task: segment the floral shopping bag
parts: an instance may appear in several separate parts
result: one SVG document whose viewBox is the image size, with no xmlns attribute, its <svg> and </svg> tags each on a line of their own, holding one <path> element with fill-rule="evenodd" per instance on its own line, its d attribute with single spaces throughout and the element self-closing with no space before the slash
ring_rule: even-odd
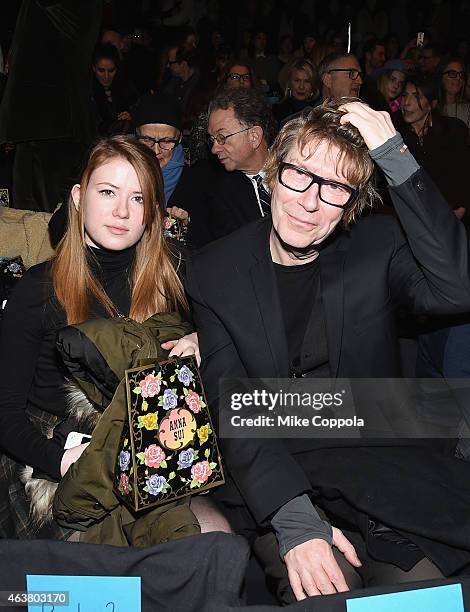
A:
<svg viewBox="0 0 470 612">
<path fill-rule="evenodd" d="M 224 477 L 220 455 L 207 406 L 198 368 L 194 357 L 183 357 L 132 369 L 126 371 L 128 415 L 121 437 L 114 478 L 114 490 L 135 512 L 173 501 L 184 496 L 203 491 L 224 483 Z"/>
</svg>

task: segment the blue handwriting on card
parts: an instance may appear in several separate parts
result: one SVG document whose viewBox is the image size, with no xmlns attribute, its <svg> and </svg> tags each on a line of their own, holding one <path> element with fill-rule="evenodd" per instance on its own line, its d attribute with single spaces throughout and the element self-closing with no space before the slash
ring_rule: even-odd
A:
<svg viewBox="0 0 470 612">
<path fill-rule="evenodd" d="M 141 612 L 141 577 L 84 576 L 32 575 L 27 575 L 27 592 L 33 591 L 62 592 L 69 592 L 69 604 L 64 606 L 54 605 L 49 603 L 40 605 L 28 605 L 28 612 Z"/>
<path fill-rule="evenodd" d="M 464 606 L 461 584 L 454 584 L 435 587 L 419 589 L 401 592 L 384 594 L 353 599 L 346 600 L 347 612 L 394 612 L 398 611 L 403 612 L 464 612 Z"/>
</svg>

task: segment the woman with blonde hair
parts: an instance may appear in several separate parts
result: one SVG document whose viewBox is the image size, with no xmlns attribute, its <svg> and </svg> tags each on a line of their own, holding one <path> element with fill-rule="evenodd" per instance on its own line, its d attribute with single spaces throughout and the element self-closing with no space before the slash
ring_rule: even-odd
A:
<svg viewBox="0 0 470 612">
<path fill-rule="evenodd" d="M 378 100 L 378 103 L 375 107 L 371 102 L 371 106 L 377 110 L 386 110 L 391 113 L 399 111 L 401 103 L 401 96 L 405 85 L 407 72 L 405 64 L 402 60 L 389 60 L 384 66 L 377 80 L 377 91 L 383 96 L 383 100 Z M 378 106 L 382 103 L 384 108 Z"/>
<path fill-rule="evenodd" d="M 308 60 L 301 58 L 293 62 L 290 67 L 287 76 L 287 83 L 284 98 L 281 102 L 273 107 L 273 112 L 277 120 L 280 122 L 290 115 L 300 112 L 307 106 L 313 105 L 319 94 L 317 71 L 313 64 Z"/>
<path fill-rule="evenodd" d="M 163 179 L 154 152 L 144 145 L 121 136 L 98 141 L 92 150 L 79 182 L 72 189 L 68 204 L 68 228 L 52 259 L 29 269 L 8 300 L 0 335 L 0 355 L 2 407 L 0 414 L 0 444 L 4 453 L 0 458 L 0 537 L 27 538 L 64 538 L 69 536 L 53 521 L 38 531 L 33 529 L 29 520 L 29 504 L 20 479 L 20 471 L 25 464 L 33 467 L 33 477 L 58 481 L 83 452 L 87 444 L 66 449 L 55 434 L 67 421 L 67 401 L 64 375 L 56 348 L 56 332 L 65 326 L 97 318 L 127 317 L 140 323 L 156 313 L 180 312 L 183 316 L 188 312 L 187 301 L 175 265 L 181 258 L 181 254 L 171 252 L 163 236 Z M 183 339 L 163 346 L 182 356 L 192 352 L 192 343 Z M 45 434 L 54 426 L 54 438 Z"/>
</svg>

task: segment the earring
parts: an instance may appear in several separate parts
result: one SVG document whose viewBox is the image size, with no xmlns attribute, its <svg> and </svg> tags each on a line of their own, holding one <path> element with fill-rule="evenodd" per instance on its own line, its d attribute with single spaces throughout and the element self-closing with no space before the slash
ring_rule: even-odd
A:
<svg viewBox="0 0 470 612">
<path fill-rule="evenodd" d="M 292 97 L 292 92 L 290 88 L 288 88 L 287 91 L 287 97 Z"/>
</svg>

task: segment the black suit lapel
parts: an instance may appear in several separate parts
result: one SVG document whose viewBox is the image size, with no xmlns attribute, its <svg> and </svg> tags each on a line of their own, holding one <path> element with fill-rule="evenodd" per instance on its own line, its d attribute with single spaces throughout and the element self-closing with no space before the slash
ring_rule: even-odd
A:
<svg viewBox="0 0 470 612">
<path fill-rule="evenodd" d="M 335 248 L 334 250 L 323 252 L 320 257 L 320 265 L 321 293 L 326 323 L 330 369 L 332 377 L 337 377 L 340 357 L 343 331 L 344 303 L 344 283 L 343 272 L 346 252 Z"/>
<path fill-rule="evenodd" d="M 268 256 L 264 261 L 259 261 L 251 270 L 251 277 L 255 294 L 263 323 L 265 333 L 269 346 L 272 360 L 275 364 L 276 372 L 275 376 L 280 377 L 290 377 L 287 342 L 282 312 L 281 309 L 275 274 L 271 260 Z"/>
<path fill-rule="evenodd" d="M 272 376 L 283 377 L 290 377 L 287 341 L 274 268 L 270 255 L 269 244 L 269 235 L 271 228 L 270 218 L 265 218 L 265 220 L 257 226 L 254 238 L 251 263 L 249 271 L 254 292 L 258 306 L 271 359 L 276 369 Z"/>
</svg>

